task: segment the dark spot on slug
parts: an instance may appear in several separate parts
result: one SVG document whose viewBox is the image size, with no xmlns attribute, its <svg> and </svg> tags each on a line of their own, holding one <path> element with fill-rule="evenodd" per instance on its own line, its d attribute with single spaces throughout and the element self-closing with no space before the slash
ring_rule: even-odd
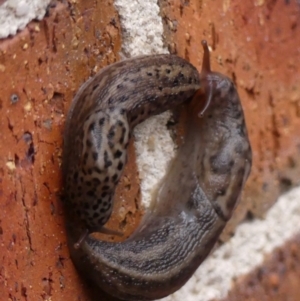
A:
<svg viewBox="0 0 300 301">
<path fill-rule="evenodd" d="M 103 192 L 101 195 L 102 198 L 104 198 L 109 194 L 107 192 Z"/>
<path fill-rule="evenodd" d="M 109 190 L 110 186 L 106 185 L 105 184 L 102 188 L 102 190 Z"/>
<path fill-rule="evenodd" d="M 132 115 L 130 119 L 131 122 L 135 121 L 138 117 L 137 115 Z"/>
<path fill-rule="evenodd" d="M 114 158 L 117 159 L 121 157 L 123 153 L 123 151 L 122 153 L 119 149 L 115 151 L 117 152 L 114 153 Z"/>
<path fill-rule="evenodd" d="M 83 157 L 83 164 L 86 165 L 87 164 L 88 154 L 86 151 Z"/>
<path fill-rule="evenodd" d="M 94 185 L 100 185 L 101 183 L 101 181 L 97 178 L 94 177 L 92 180 Z"/>
<path fill-rule="evenodd" d="M 178 78 L 183 79 L 184 78 L 184 74 L 181 72 L 179 72 L 178 77 Z"/>
<path fill-rule="evenodd" d="M 93 122 L 89 125 L 88 130 L 89 132 L 93 131 L 95 126 L 95 123 Z"/>
<path fill-rule="evenodd" d="M 115 136 L 115 125 L 113 125 L 109 130 L 109 131 L 107 135 L 107 139 L 110 140 Z"/>
<path fill-rule="evenodd" d="M 112 161 L 110 160 L 109 159 L 107 151 L 105 151 L 104 154 L 104 167 L 107 168 L 111 166 L 112 165 Z"/>
<path fill-rule="evenodd" d="M 118 126 L 121 127 L 125 127 L 124 124 L 124 122 L 120 120 L 118 120 L 117 123 Z"/>
<path fill-rule="evenodd" d="M 116 183 L 117 179 L 118 179 L 118 175 L 116 174 L 115 173 L 112 177 L 113 182 Z"/>
<path fill-rule="evenodd" d="M 178 78 L 177 80 L 176 78 L 173 80 L 172 87 L 177 87 L 179 84 Z"/>
<path fill-rule="evenodd" d="M 109 176 L 105 177 L 104 181 L 105 183 L 109 182 Z"/>
<path fill-rule="evenodd" d="M 226 193 L 226 189 L 225 188 L 221 188 L 216 191 L 217 196 L 224 196 Z"/>
<path fill-rule="evenodd" d="M 99 217 L 99 213 L 95 212 L 93 215 L 93 218 L 98 218 Z"/>
<path fill-rule="evenodd" d="M 110 149 L 114 149 L 115 146 L 114 141 L 109 140 L 108 142 L 108 146 L 109 144 Z"/>
<path fill-rule="evenodd" d="M 151 72 L 147 72 L 147 74 L 146 72 L 147 76 L 152 76 L 154 74 Z"/>
<path fill-rule="evenodd" d="M 124 95 L 122 96 L 118 99 L 119 104 L 120 103 L 122 103 L 128 100 L 129 98 L 129 96 L 126 96 Z"/>
<path fill-rule="evenodd" d="M 91 197 L 95 195 L 95 192 L 93 190 L 89 190 L 88 192 L 87 190 L 87 194 L 86 192 L 87 196 L 91 196 Z"/>
<path fill-rule="evenodd" d="M 99 120 L 99 125 L 102 126 L 103 126 L 105 122 L 105 118 L 104 117 Z"/>
<path fill-rule="evenodd" d="M 118 164 L 117 169 L 121 171 L 123 168 L 123 163 L 120 161 Z"/>
<path fill-rule="evenodd" d="M 170 69 L 166 69 L 166 73 L 169 74 L 170 74 L 171 70 Z"/>
<path fill-rule="evenodd" d="M 107 210 L 111 207 L 111 203 L 108 202 L 103 208 L 106 210 Z"/>
<path fill-rule="evenodd" d="M 92 89 L 93 91 L 97 89 L 99 85 L 100 84 L 95 84 L 97 85 L 94 85 Z"/>
<path fill-rule="evenodd" d="M 88 139 L 87 138 L 86 143 L 87 147 L 90 148 L 92 146 L 92 142 Z"/>
<path fill-rule="evenodd" d="M 98 203 L 97 203 L 93 205 L 92 208 L 93 210 L 97 210 L 99 208 L 100 204 Z"/>
<path fill-rule="evenodd" d="M 102 172 L 102 171 L 99 167 L 95 166 L 94 167 L 94 171 L 99 174 L 103 173 Z"/>
<path fill-rule="evenodd" d="M 96 161 L 98 160 L 98 153 L 97 152 L 93 152 L 92 155 L 92 156 L 95 162 Z"/>
</svg>

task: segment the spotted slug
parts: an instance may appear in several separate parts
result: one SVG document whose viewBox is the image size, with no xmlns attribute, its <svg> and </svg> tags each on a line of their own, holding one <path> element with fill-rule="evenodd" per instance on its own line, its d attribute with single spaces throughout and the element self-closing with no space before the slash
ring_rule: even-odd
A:
<svg viewBox="0 0 300 301">
<path fill-rule="evenodd" d="M 67 117 L 63 153 L 63 171 L 67 236 L 71 257 L 76 267 L 80 272 L 109 294 L 123 300 L 152 300 L 164 297 L 176 291 L 185 284 L 212 249 L 235 208 L 251 168 L 252 155 L 242 108 L 237 91 L 232 81 L 224 75 L 211 71 L 210 66 L 209 50 L 206 41 L 202 41 L 204 52 L 202 70 L 200 74 L 192 65 L 183 59 L 173 55 L 156 55 L 139 57 L 115 63 L 105 68 L 84 84 L 76 95 Z M 185 140 L 178 150 L 176 158 L 172 161 L 156 196 L 155 205 L 146 213 L 139 226 L 129 238 L 122 242 L 116 243 L 99 240 L 90 233 L 95 232 L 110 232 L 104 226 L 111 214 L 115 189 L 127 158 L 127 147 L 131 132 L 134 126 L 153 115 L 174 107 L 185 102 L 187 103 L 188 117 Z"/>
</svg>

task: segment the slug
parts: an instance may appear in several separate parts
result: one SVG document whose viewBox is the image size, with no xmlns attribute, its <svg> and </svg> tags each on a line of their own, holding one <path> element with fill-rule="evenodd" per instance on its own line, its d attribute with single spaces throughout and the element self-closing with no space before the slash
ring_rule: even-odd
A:
<svg viewBox="0 0 300 301">
<path fill-rule="evenodd" d="M 75 97 L 67 118 L 64 140 L 63 169 L 66 221 L 68 244 L 73 262 L 78 270 L 109 294 L 123 300 L 152 300 L 164 297 L 176 291 L 185 284 L 212 249 L 235 208 L 251 168 L 252 155 L 242 108 L 237 91 L 232 81 L 224 75 L 211 71 L 210 66 L 209 50 L 206 41 L 202 41 L 204 52 L 202 70 L 200 74 L 192 65 L 183 59 L 173 55 L 161 55 L 145 56 L 122 61 L 106 67 L 83 85 Z M 146 213 L 140 225 L 128 239 L 119 243 L 102 241 L 89 234 L 96 231 L 110 233 L 104 226 L 111 214 L 113 203 L 113 196 L 127 157 L 126 149 L 131 132 L 135 125 L 152 115 L 174 107 L 184 102 L 188 104 L 188 117 L 185 140 L 171 164 L 167 174 L 158 190 L 154 207 Z"/>
</svg>

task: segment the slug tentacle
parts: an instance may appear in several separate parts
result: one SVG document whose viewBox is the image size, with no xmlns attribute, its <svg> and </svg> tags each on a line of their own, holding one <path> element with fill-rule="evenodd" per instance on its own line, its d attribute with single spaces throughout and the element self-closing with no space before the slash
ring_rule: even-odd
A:
<svg viewBox="0 0 300 301">
<path fill-rule="evenodd" d="M 202 90 L 201 88 L 198 95 L 198 93 L 193 97 L 199 97 L 199 94 L 204 94 L 205 96 L 205 103 L 204 107 L 197 116 L 202 117 L 209 106 L 210 105 L 213 93 L 213 84 L 212 82 L 207 80 L 207 77 L 210 72 L 211 74 L 210 61 L 210 55 L 208 45 L 206 40 L 202 40 L 202 44 L 204 52 L 203 57 L 202 65 L 202 69 L 200 75 L 201 82 L 202 84 Z"/>
<path fill-rule="evenodd" d="M 142 57 L 117 63 L 106 68 L 83 86 L 79 91 L 68 117 L 65 138 L 63 166 L 66 200 L 68 242 L 72 259 L 78 269 L 101 288 L 112 295 L 125 300 L 153 300 L 169 295 L 184 285 L 211 250 L 233 212 L 251 168 L 251 149 L 245 125 L 243 112 L 237 92 L 231 80 L 225 76 L 210 70 L 209 53 L 206 41 L 202 42 L 204 50 L 203 65 L 201 74 L 189 63 L 175 56 L 165 55 Z M 140 225 L 128 239 L 119 243 L 105 242 L 85 233 L 103 229 L 103 225 L 110 216 L 114 191 L 126 160 L 126 149 L 131 129 L 138 123 L 151 115 L 155 114 L 187 101 L 189 116 L 186 128 L 186 137 L 170 167 L 167 175 L 158 190 L 156 204 L 152 211 L 145 215 Z M 79 223 L 71 212 L 78 210 Z M 98 183 L 92 186 L 94 193 L 89 193 L 93 180 Z M 103 204 L 109 200 L 110 204 L 109 209 Z"/>
</svg>

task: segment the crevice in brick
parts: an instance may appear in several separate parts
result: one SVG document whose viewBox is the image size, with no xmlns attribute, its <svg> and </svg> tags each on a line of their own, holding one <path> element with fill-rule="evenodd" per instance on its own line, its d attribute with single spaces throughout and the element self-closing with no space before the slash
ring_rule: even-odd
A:
<svg viewBox="0 0 300 301">
<path fill-rule="evenodd" d="M 27 144 L 28 148 L 26 152 L 25 156 L 28 162 L 33 165 L 35 161 L 35 149 L 33 141 L 32 134 L 29 132 L 24 132 L 24 133 L 22 137 L 26 144 Z"/>
<path fill-rule="evenodd" d="M 134 198 L 135 207 L 137 212 L 141 210 L 140 205 L 139 207 L 140 201 L 139 202 L 140 198 L 141 191 L 139 188 L 137 195 L 138 196 Z"/>
<path fill-rule="evenodd" d="M 25 221 L 26 233 L 29 244 L 29 248 L 32 252 L 34 251 L 32 247 L 32 242 L 30 230 L 28 211 L 25 201 L 26 196 L 25 198 L 26 191 L 23 185 L 23 179 L 24 178 L 20 177 L 21 189 L 21 194 L 22 192 L 21 199 L 24 210 Z"/>
<path fill-rule="evenodd" d="M 123 229 L 122 230 L 126 227 L 128 218 L 132 216 L 132 212 L 130 211 L 128 211 L 125 216 L 123 220 L 119 223 L 119 229 Z"/>
<path fill-rule="evenodd" d="M 237 83 L 237 78 L 235 72 L 232 72 L 231 76 L 232 80 L 232 81 L 236 87 L 238 86 Z"/>
<path fill-rule="evenodd" d="M 249 97 L 249 98 L 254 99 L 256 98 L 256 93 L 255 95 L 254 87 L 250 87 L 252 88 L 245 88 L 245 90 L 247 94 Z"/>
<path fill-rule="evenodd" d="M 49 184 L 46 182 L 44 182 L 43 185 L 47 190 L 49 195 L 53 194 L 52 193 L 50 189 Z"/>
<path fill-rule="evenodd" d="M 46 278 L 45 276 L 42 280 L 43 289 L 44 293 L 43 292 L 42 297 L 44 300 L 48 300 L 48 297 L 51 297 L 53 288 L 53 284 L 52 273 L 49 273 L 49 276 Z"/>
<path fill-rule="evenodd" d="M 25 286 L 24 287 L 22 283 L 21 290 L 21 296 L 25 298 L 25 300 L 29 300 L 27 298 L 27 289 Z"/>
<path fill-rule="evenodd" d="M 279 130 L 277 126 L 276 117 L 276 109 L 274 104 L 274 100 L 272 95 L 270 91 L 268 99 L 269 105 L 269 106 L 271 109 L 272 114 L 271 117 L 271 130 L 272 134 L 271 136 L 273 140 L 273 146 L 272 151 L 274 160 L 275 160 L 278 154 L 278 150 L 280 149 L 280 134 Z"/>
<path fill-rule="evenodd" d="M 11 132 L 12 136 L 15 140 L 17 143 L 18 141 L 18 139 L 16 134 L 14 134 L 14 127 L 11 122 L 9 118 L 10 117 L 7 117 L 8 127 L 9 131 Z"/>
<path fill-rule="evenodd" d="M 14 157 L 14 162 L 16 167 L 18 167 L 20 163 L 20 162 L 19 158 L 17 154 L 15 154 Z"/>
<path fill-rule="evenodd" d="M 52 31 L 52 36 L 51 40 L 52 44 L 51 42 L 52 47 L 51 48 L 54 53 L 57 53 L 56 37 L 56 26 L 53 26 Z"/>
</svg>

